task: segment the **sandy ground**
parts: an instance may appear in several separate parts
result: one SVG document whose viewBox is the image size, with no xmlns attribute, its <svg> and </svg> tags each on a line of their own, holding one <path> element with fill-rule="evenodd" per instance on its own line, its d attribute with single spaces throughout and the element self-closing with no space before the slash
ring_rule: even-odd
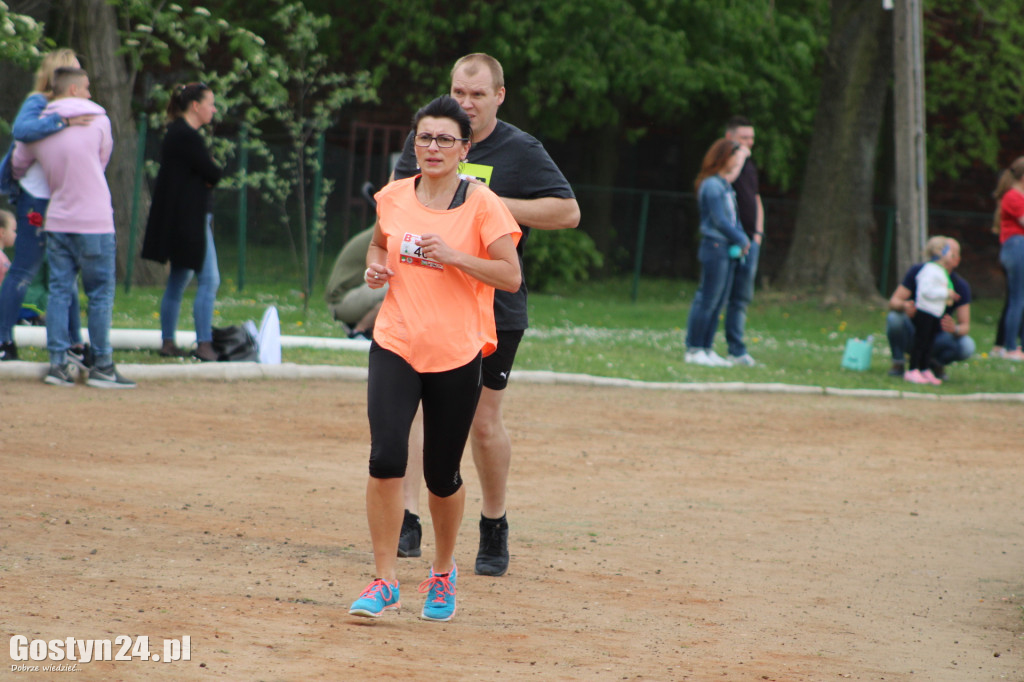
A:
<svg viewBox="0 0 1024 682">
<path fill-rule="evenodd" d="M 33 380 L 9 380 L 0 385 L 0 621 L 11 644 L 0 679 L 454 680 L 832 680 L 943 681 L 1024 679 L 1022 600 L 1024 453 L 1020 404 L 754 394 L 722 394 L 515 383 L 505 403 L 515 450 L 510 495 L 512 568 L 502 579 L 472 575 L 479 501 L 475 471 L 467 456 L 468 505 L 459 547 L 459 611 L 450 624 L 418 620 L 432 542 L 428 520 L 423 558 L 400 560 L 404 610 L 375 621 L 350 618 L 346 609 L 374 574 L 363 504 L 368 444 L 364 383 L 357 381 L 145 381 L 134 392 L 50 387 Z M 150 638 L 130 661 L 11 661 L 23 640 L 110 639 L 117 654 L 121 636 Z M 190 661 L 141 661 L 142 648 L 163 657 L 164 640 L 190 638 Z M 42 672 L 45 665 L 76 666 L 70 673 Z"/>
</svg>

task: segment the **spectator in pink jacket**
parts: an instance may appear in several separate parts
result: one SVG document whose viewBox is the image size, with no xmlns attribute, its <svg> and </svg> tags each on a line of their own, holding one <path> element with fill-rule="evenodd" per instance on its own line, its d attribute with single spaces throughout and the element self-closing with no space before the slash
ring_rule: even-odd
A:
<svg viewBox="0 0 1024 682">
<path fill-rule="evenodd" d="M 66 67 L 55 70 L 54 98 L 44 111 L 44 115 L 56 113 L 65 118 L 87 114 L 95 116 L 87 126 L 73 126 L 31 144 L 17 143 L 12 160 L 12 170 L 16 180 L 37 160 L 44 173 L 51 193 L 45 224 L 47 258 L 50 271 L 50 311 L 47 316 L 47 344 L 51 366 L 44 380 L 48 385 L 73 386 L 75 382 L 68 365 L 67 352 L 70 346 L 67 315 L 70 297 L 76 293 L 75 282 L 80 271 L 88 303 L 88 327 L 95 360 L 88 374 L 87 384 L 98 388 L 133 388 L 135 383 L 121 376 L 114 366 L 110 341 L 110 329 L 114 296 L 116 244 L 111 196 L 104 173 L 113 147 L 110 121 L 102 107 L 90 101 L 88 73 L 80 68 Z"/>
</svg>

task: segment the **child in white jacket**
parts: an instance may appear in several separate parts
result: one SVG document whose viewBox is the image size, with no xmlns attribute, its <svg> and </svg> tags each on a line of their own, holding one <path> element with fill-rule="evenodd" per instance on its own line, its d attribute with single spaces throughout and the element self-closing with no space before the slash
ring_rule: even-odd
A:
<svg viewBox="0 0 1024 682">
<path fill-rule="evenodd" d="M 910 356 L 910 368 L 904 375 L 904 379 L 913 383 L 939 385 L 943 382 L 936 377 L 930 368 L 931 354 L 934 341 L 941 329 L 941 319 L 947 307 L 960 297 L 955 293 L 949 273 L 953 267 L 950 261 L 951 247 L 948 242 L 943 247 L 938 259 L 927 263 L 921 268 L 916 277 L 916 312 L 912 318 L 914 327 L 914 341 Z"/>
</svg>

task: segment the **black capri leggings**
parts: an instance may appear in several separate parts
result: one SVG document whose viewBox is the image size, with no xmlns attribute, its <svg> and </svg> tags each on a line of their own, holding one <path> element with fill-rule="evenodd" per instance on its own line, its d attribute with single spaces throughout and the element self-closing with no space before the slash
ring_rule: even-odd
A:
<svg viewBox="0 0 1024 682">
<path fill-rule="evenodd" d="M 462 484 L 460 465 L 481 390 L 481 354 L 462 367 L 439 373 L 419 373 L 398 355 L 373 342 L 369 352 L 368 391 L 368 412 L 371 434 L 369 475 L 374 478 L 399 478 L 404 477 L 408 458 L 408 442 L 411 425 L 418 406 L 422 400 L 424 437 L 423 467 L 426 484 L 430 492 L 440 497 L 447 497 L 458 491 Z"/>
</svg>

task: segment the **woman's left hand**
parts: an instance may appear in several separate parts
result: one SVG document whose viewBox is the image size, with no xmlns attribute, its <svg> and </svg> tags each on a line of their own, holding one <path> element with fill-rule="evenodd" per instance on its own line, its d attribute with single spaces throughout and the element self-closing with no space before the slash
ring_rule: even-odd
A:
<svg viewBox="0 0 1024 682">
<path fill-rule="evenodd" d="M 387 284 L 389 279 L 394 273 L 392 270 L 384 265 L 374 263 L 369 265 L 364 274 L 365 281 L 370 289 L 377 289 L 382 287 Z"/>
<path fill-rule="evenodd" d="M 458 251 L 449 247 L 439 235 L 430 233 L 421 236 L 417 244 L 420 248 L 424 258 L 446 265 L 451 264 L 456 264 L 459 255 Z"/>
</svg>

